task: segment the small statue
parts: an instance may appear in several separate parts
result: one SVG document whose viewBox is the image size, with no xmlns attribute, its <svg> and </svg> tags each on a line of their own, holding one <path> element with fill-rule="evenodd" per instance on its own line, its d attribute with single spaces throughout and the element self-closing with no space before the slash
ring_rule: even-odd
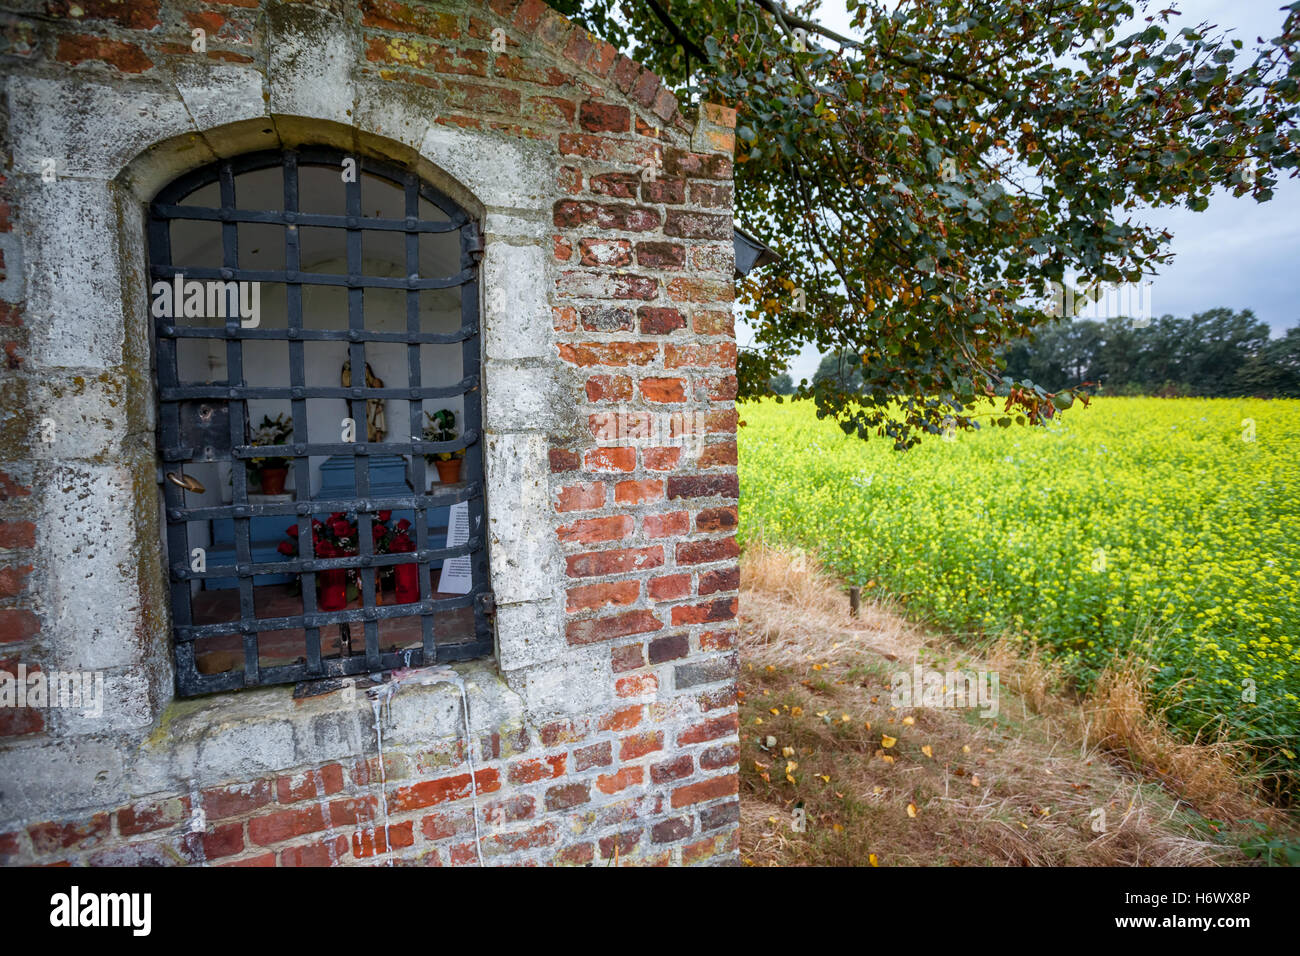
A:
<svg viewBox="0 0 1300 956">
<path fill-rule="evenodd" d="M 368 443 L 381 443 L 387 435 L 386 418 L 383 399 L 366 399 L 366 423 Z M 385 383 L 374 374 L 369 362 L 365 362 L 365 385 L 369 388 L 383 388 Z M 341 368 L 341 385 L 349 389 L 352 385 L 350 358 Z"/>
</svg>

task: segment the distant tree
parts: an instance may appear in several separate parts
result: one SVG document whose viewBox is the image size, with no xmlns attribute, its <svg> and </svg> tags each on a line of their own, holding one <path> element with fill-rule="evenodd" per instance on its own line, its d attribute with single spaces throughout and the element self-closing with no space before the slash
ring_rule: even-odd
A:
<svg viewBox="0 0 1300 956">
<path fill-rule="evenodd" d="M 789 395 L 793 394 L 795 390 L 795 386 L 789 372 L 782 372 L 772 377 L 769 382 L 769 389 L 774 393 L 778 395 Z"/>
<path fill-rule="evenodd" d="M 1005 349 L 1006 375 L 1013 379 L 1028 378 L 1048 389 L 1074 388 L 1085 382 L 1097 383 L 1109 392 L 1157 394 L 1188 394 L 1215 397 L 1252 395 L 1289 396 L 1300 393 L 1300 329 L 1291 329 L 1283 339 L 1269 339 L 1269 328 L 1249 311 L 1215 308 L 1186 319 L 1165 315 L 1141 327 L 1128 317 L 1114 317 L 1101 321 L 1089 319 L 1059 319 L 1041 328 L 1035 336 L 1018 340 Z"/>
<path fill-rule="evenodd" d="M 856 353 L 849 351 L 841 351 L 822 358 L 812 380 L 814 388 L 824 382 L 832 386 L 837 390 L 844 393 L 860 392 L 863 387 L 862 364 L 860 357 Z"/>
</svg>

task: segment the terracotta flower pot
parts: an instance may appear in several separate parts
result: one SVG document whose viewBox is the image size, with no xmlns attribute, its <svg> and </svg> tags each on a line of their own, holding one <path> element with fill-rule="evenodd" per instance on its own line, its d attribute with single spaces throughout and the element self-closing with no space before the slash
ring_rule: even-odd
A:
<svg viewBox="0 0 1300 956">
<path fill-rule="evenodd" d="M 347 572 L 343 569 L 334 569 L 317 572 L 317 605 L 319 610 L 326 611 L 338 610 L 344 608 L 347 603 L 346 587 L 347 583 Z"/>
<path fill-rule="evenodd" d="M 420 600 L 419 573 L 419 565 L 414 563 L 395 565 L 396 603 L 412 603 Z"/>
<path fill-rule="evenodd" d="M 459 481 L 462 462 L 462 459 L 453 458 L 449 460 L 436 460 L 434 463 L 438 473 L 440 482 L 446 484 L 455 483 Z"/>
<path fill-rule="evenodd" d="M 288 470 L 287 468 L 263 468 L 260 472 L 260 481 L 263 494 L 283 494 Z"/>
</svg>

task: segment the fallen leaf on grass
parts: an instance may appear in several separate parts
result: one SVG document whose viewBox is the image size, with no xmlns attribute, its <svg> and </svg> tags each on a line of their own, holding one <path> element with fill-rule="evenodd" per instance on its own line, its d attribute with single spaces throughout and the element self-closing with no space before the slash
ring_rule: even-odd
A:
<svg viewBox="0 0 1300 956">
<path fill-rule="evenodd" d="M 932 749 L 930 745 L 925 745 L 921 747 L 921 752 L 926 756 L 932 759 L 933 757 Z"/>
<path fill-rule="evenodd" d="M 915 818 L 918 812 L 916 807 L 915 807 L 914 803 L 909 803 L 907 806 L 907 813 L 910 818 Z"/>
<path fill-rule="evenodd" d="M 891 748 L 896 744 L 897 740 L 896 738 L 886 735 L 882 735 L 881 744 L 883 748 Z"/>
</svg>

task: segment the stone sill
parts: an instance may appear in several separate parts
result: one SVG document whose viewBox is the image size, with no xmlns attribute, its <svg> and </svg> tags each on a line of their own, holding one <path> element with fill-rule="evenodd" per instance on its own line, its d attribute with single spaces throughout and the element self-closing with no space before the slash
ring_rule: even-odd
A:
<svg viewBox="0 0 1300 956">
<path fill-rule="evenodd" d="M 44 819 L 81 811 L 110 809 L 152 796 L 184 794 L 216 785 L 242 783 L 335 762 L 348 765 L 377 756 L 374 707 L 364 690 L 356 689 L 353 701 L 341 690 L 295 700 L 289 684 L 169 702 L 149 733 L 133 748 L 116 733 L 104 739 L 93 735 L 29 740 L 0 752 L 0 774 L 7 782 L 0 812 L 0 826 L 14 818 Z M 383 752 L 432 750 L 465 737 L 460 689 L 451 683 L 419 684 L 420 676 L 433 668 L 407 671 L 383 710 Z M 492 661 L 476 660 L 450 666 L 464 682 L 470 713 L 471 737 L 514 731 L 524 726 L 523 700 L 508 687 Z"/>
</svg>

